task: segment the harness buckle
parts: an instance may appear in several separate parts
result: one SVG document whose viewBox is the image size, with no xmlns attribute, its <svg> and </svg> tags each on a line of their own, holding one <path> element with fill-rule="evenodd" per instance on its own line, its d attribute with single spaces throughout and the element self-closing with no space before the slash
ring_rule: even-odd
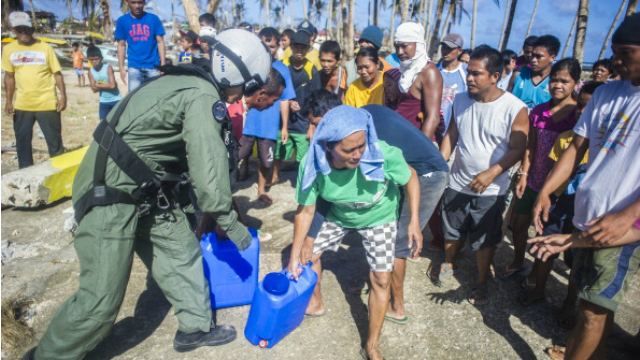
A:
<svg viewBox="0 0 640 360">
<path fill-rule="evenodd" d="M 147 202 L 142 202 L 144 203 L 139 204 L 137 208 L 138 214 L 139 217 L 143 217 L 149 214 L 151 210 L 152 206 L 151 204 Z"/>
<path fill-rule="evenodd" d="M 171 204 L 169 200 L 162 190 L 161 190 L 157 192 L 156 204 L 160 210 L 168 210 L 171 206 Z"/>
</svg>

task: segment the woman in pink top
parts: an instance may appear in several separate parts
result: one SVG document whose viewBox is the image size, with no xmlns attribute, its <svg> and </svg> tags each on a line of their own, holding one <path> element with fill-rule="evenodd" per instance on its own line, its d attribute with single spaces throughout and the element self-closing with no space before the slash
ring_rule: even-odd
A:
<svg viewBox="0 0 640 360">
<path fill-rule="evenodd" d="M 520 273 L 525 269 L 523 265 L 529 226 L 532 220 L 531 213 L 538 193 L 542 187 L 547 175 L 553 166 L 553 162 L 548 155 L 558 136 L 563 132 L 572 129 L 577 122 L 576 101 L 574 94 L 575 87 L 580 78 L 581 70 L 579 62 L 572 58 L 568 58 L 559 61 L 552 67 L 549 86 L 552 97 L 551 101 L 537 106 L 530 113 L 530 129 L 527 149 L 518 172 L 518 179 L 515 191 L 516 199 L 511 218 L 514 248 L 514 259 L 500 276 L 505 277 Z"/>
</svg>

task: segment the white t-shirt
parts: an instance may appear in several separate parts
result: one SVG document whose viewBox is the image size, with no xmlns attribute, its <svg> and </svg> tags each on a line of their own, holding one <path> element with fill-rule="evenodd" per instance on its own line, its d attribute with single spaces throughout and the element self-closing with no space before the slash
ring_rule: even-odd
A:
<svg viewBox="0 0 640 360">
<path fill-rule="evenodd" d="M 577 190 L 575 200 L 575 212 L 573 223 L 579 230 L 585 230 L 589 221 L 606 214 L 621 211 L 640 198 L 640 86 L 634 86 L 628 81 L 612 81 L 598 88 L 574 128 L 575 133 L 589 140 L 589 161 L 587 171 Z"/>
<path fill-rule="evenodd" d="M 526 104 L 507 91 L 497 99 L 488 103 L 479 102 L 470 97 L 468 92 L 458 94 L 455 98 L 453 106 L 453 114 L 459 134 L 455 151 L 455 156 L 451 170 L 449 187 L 456 191 L 476 196 L 489 196 L 504 195 L 509 189 L 509 176 L 507 171 L 496 177 L 494 181 L 483 193 L 479 194 L 472 191 L 469 186 L 474 177 L 499 162 L 508 150 L 512 125 L 517 115 L 522 109 L 526 109 Z"/>
</svg>

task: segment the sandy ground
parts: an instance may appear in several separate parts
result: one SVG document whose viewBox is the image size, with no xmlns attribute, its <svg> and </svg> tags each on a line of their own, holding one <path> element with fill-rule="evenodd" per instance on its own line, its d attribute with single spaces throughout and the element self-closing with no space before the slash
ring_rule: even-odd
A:
<svg viewBox="0 0 640 360">
<path fill-rule="evenodd" d="M 471 356 L 483 359 L 545 359 L 543 349 L 553 343 L 563 343 L 567 333 L 556 325 L 553 314 L 562 301 L 566 290 L 568 269 L 558 261 L 548 284 L 546 302 L 525 308 L 515 300 L 520 291 L 517 281 L 490 281 L 491 303 L 477 308 L 465 300 L 475 275 L 474 261 L 470 253 L 465 252 L 461 264 L 462 271 L 458 278 L 442 287 L 435 287 L 425 276 L 426 268 L 434 261 L 440 261 L 440 255 L 426 253 L 417 261 L 409 263 L 406 284 L 406 307 L 410 319 L 407 325 L 385 324 L 382 339 L 382 351 L 387 359 L 465 359 Z M 218 322 L 235 325 L 240 337 L 234 342 L 221 348 L 202 348 L 187 354 L 176 354 L 170 346 L 177 327 L 171 307 L 153 281 L 148 281 L 148 272 L 139 260 L 135 260 L 127 293 L 112 333 L 90 354 L 89 359 L 195 359 L 200 358 L 237 359 L 359 359 L 358 350 L 366 335 L 367 299 L 359 290 L 364 286 L 368 270 L 362 247 L 356 239 L 350 239 L 335 253 L 323 254 L 325 270 L 322 284 L 328 311 L 325 316 L 305 320 L 301 326 L 272 349 L 263 350 L 251 345 L 242 335 L 249 308 L 245 306 L 217 311 Z M 38 342 L 55 311 L 77 288 L 79 267 L 71 236 L 62 229 L 62 211 L 71 206 L 71 201 L 65 200 L 43 209 L 35 210 L 3 209 L 2 214 L 2 293 L 3 315 L 2 359 L 13 359 Z M 275 202 L 270 208 L 261 207 L 256 201 L 255 178 L 241 184 L 235 196 L 250 225 L 272 234 L 273 240 L 262 244 L 260 275 L 281 269 L 286 260 L 292 235 L 294 207 L 292 182 L 295 171 L 284 172 L 287 181 L 270 189 Z M 65 70 L 70 104 L 63 116 L 65 147 L 72 149 L 88 143 L 97 120 L 97 96 L 86 88 L 78 88 L 70 70 Z M 624 303 L 617 314 L 614 334 L 608 339 L 612 359 L 636 359 L 640 353 L 637 340 L 632 338 L 640 329 L 640 276 L 636 276 Z M 514 252 L 506 239 L 496 252 L 497 266 L 508 264 Z M 7 336 L 11 330 L 5 319 L 5 310 L 17 316 L 21 324 L 28 325 L 16 336 Z M 9 147 L 13 140 L 10 116 L 2 116 L 2 147 Z M 34 136 L 35 162 L 47 159 L 45 140 Z M 14 152 L 2 153 L 2 173 L 17 168 Z"/>
</svg>

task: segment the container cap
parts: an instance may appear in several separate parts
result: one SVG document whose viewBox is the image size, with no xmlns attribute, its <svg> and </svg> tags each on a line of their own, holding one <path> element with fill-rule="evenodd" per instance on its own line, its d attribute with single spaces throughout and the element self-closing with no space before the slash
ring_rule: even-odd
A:
<svg viewBox="0 0 640 360">
<path fill-rule="evenodd" d="M 285 294 L 288 290 L 289 286 L 289 280 L 285 274 L 281 273 L 270 273 L 265 276 L 263 282 L 263 286 L 265 290 L 271 294 L 276 295 L 281 295 Z"/>
</svg>

